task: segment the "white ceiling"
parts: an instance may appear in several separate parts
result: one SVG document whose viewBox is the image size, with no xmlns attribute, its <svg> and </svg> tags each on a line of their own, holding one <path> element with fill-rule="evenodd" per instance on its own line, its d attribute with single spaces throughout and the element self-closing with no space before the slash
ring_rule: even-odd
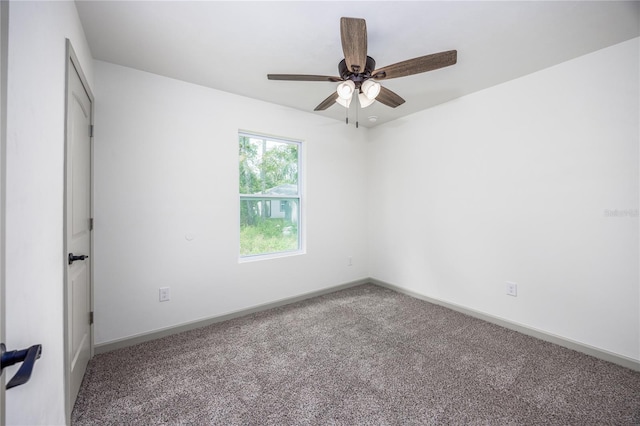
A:
<svg viewBox="0 0 640 426">
<path fill-rule="evenodd" d="M 78 10 L 94 58 L 145 71 L 310 112 L 335 89 L 337 83 L 273 81 L 266 80 L 266 73 L 338 75 L 337 64 L 343 57 L 340 38 L 340 16 L 366 18 L 368 34 L 368 54 L 376 60 L 377 68 L 422 55 L 453 49 L 458 50 L 458 64 L 423 74 L 384 81 L 383 85 L 405 98 L 407 103 L 393 109 L 377 103 L 359 112 L 360 125 L 373 126 L 365 117 L 378 116 L 377 125 L 554 65 L 599 49 L 636 37 L 640 34 L 640 2 L 540 1 L 513 2 L 509 1 L 422 1 L 418 2 L 364 1 L 317 2 L 303 1 L 274 2 L 166 1 L 77 1 Z M 341 120 L 345 118 L 345 109 L 337 104 L 324 111 L 313 113 Z M 351 123 L 355 118 L 355 101 L 349 113 Z"/>
</svg>

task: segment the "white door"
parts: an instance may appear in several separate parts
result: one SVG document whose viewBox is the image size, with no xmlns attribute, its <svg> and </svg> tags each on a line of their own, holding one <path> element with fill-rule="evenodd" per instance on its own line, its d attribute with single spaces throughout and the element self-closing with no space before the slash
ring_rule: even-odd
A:
<svg viewBox="0 0 640 426">
<path fill-rule="evenodd" d="M 66 362 L 67 384 L 67 416 L 72 411 L 91 353 L 92 346 L 91 331 L 91 255 L 91 152 L 92 98 L 82 78 L 82 72 L 68 41 L 69 53 L 67 92 L 66 180 L 66 208 L 65 212 L 67 257 L 65 261 L 67 270 L 65 298 L 66 324 Z"/>
</svg>

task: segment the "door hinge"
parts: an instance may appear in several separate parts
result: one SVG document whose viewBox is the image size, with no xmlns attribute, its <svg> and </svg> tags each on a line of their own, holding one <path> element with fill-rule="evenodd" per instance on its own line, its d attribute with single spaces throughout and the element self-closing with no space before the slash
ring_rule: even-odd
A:
<svg viewBox="0 0 640 426">
<path fill-rule="evenodd" d="M 91 326 L 94 322 L 94 313 L 92 310 L 89 314 L 89 323 Z"/>
<path fill-rule="evenodd" d="M 94 226 L 94 220 L 93 218 L 89 218 L 89 229 L 90 231 L 93 230 Z"/>
<path fill-rule="evenodd" d="M 94 125 L 90 125 L 89 128 L 89 136 L 92 137 L 94 136 Z"/>
</svg>

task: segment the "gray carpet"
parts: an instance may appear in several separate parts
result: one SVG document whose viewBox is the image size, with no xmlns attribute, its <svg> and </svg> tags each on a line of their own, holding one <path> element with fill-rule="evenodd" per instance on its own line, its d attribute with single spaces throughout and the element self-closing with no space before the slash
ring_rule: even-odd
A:
<svg viewBox="0 0 640 426">
<path fill-rule="evenodd" d="M 72 416 L 73 425 L 236 425 L 337 424 L 343 425 L 506 424 L 619 425 L 640 424 L 640 373 L 496 326 L 450 310 L 373 285 L 364 285 L 97 356 L 91 360 Z"/>
</svg>

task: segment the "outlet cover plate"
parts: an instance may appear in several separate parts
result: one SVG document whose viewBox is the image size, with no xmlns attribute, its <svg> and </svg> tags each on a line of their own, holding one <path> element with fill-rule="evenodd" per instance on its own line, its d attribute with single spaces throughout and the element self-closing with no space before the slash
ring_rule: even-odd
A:
<svg viewBox="0 0 640 426">
<path fill-rule="evenodd" d="M 170 288 L 168 287 L 164 287 L 159 289 L 159 301 L 162 302 L 169 301 L 170 299 Z"/>
<path fill-rule="evenodd" d="M 517 284 L 512 282 L 506 282 L 506 294 L 515 297 L 517 297 Z"/>
</svg>

